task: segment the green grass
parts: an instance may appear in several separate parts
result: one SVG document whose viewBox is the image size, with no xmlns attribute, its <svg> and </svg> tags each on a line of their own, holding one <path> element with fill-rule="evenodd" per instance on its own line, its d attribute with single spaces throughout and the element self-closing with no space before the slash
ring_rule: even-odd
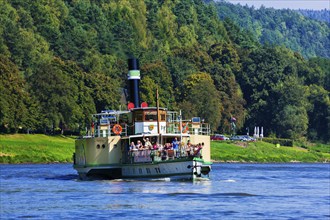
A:
<svg viewBox="0 0 330 220">
<path fill-rule="evenodd" d="M 12 135 L 0 135 L 0 163 L 37 163 L 72 162 L 72 155 L 74 151 L 74 138 L 67 137 L 63 136 L 49 136 L 37 134 L 33 135 L 19 134 Z"/>
<path fill-rule="evenodd" d="M 303 142 L 304 143 L 297 142 L 296 145 L 301 147 L 302 148 L 308 149 L 309 151 L 313 151 L 317 152 L 326 153 L 330 154 L 330 146 L 325 144 L 321 144 L 319 143 L 315 144 Z"/>
<path fill-rule="evenodd" d="M 243 143 L 245 142 L 230 142 L 212 141 L 211 144 L 212 159 L 216 161 L 229 162 L 233 161 L 238 162 L 330 162 L 330 155 L 329 151 L 330 147 L 329 145 L 322 145 L 321 149 L 316 147 L 309 147 L 306 149 L 298 147 L 287 147 L 283 146 L 277 147 L 273 144 L 268 143 L 259 141 L 257 142 Z M 315 148 L 312 150 L 309 148 Z M 314 150 L 318 149 L 318 151 Z"/>
<path fill-rule="evenodd" d="M 211 156 L 212 160 L 226 162 L 268 162 L 266 163 L 275 162 L 330 162 L 330 145 L 318 144 L 306 144 L 304 145 L 296 144 L 300 147 L 287 147 L 281 146 L 278 148 L 273 144 L 259 141 L 247 143 L 245 142 L 218 141 L 211 141 Z M 19 134 L 14 135 L 0 135 L 0 163 L 10 163 L 14 164 L 19 163 L 37 163 L 72 162 L 72 155 L 74 151 L 74 137 L 56 136 L 49 136 L 37 134 L 33 135 Z"/>
</svg>

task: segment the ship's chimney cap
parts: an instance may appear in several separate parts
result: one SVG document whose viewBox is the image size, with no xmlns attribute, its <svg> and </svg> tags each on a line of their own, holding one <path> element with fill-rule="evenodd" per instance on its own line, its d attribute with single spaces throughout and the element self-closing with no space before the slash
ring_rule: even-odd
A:
<svg viewBox="0 0 330 220">
<path fill-rule="evenodd" d="M 139 70 L 139 60 L 135 58 L 129 58 L 128 60 L 128 64 L 129 70 Z"/>
</svg>

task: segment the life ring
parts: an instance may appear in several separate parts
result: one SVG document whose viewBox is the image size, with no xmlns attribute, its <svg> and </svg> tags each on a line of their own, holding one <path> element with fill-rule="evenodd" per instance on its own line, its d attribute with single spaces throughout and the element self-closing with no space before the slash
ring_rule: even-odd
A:
<svg viewBox="0 0 330 220">
<path fill-rule="evenodd" d="M 189 124 L 187 123 L 183 131 L 183 133 L 185 133 L 189 131 Z"/>
<path fill-rule="evenodd" d="M 179 126 L 179 130 L 183 132 L 181 133 L 185 133 L 189 131 L 189 126 L 188 125 L 190 124 L 186 123 L 182 123 L 182 126 L 180 130 L 180 124 Z"/>
<path fill-rule="evenodd" d="M 178 127 L 179 131 L 181 132 L 185 125 L 185 123 L 182 123 L 181 127 L 180 128 L 180 124 L 179 122 Z"/>
<path fill-rule="evenodd" d="M 112 129 L 113 133 L 117 135 L 121 134 L 122 130 L 122 128 L 119 124 L 115 124 Z"/>
</svg>

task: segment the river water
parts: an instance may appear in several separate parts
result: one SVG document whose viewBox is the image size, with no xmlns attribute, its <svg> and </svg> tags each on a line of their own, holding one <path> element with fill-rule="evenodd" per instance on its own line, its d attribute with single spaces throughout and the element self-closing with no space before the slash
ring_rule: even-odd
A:
<svg viewBox="0 0 330 220">
<path fill-rule="evenodd" d="M 77 175 L 71 164 L 13 165 L 0 165 L 0 219 L 20 219 L 24 218 L 41 219 L 154 219 L 274 219 L 330 219 L 330 164 L 221 164 L 212 165 L 211 180 L 196 182 L 173 182 L 164 180 L 158 181 L 125 181 L 121 180 L 111 181 L 107 180 L 83 181 L 78 180 Z"/>
</svg>

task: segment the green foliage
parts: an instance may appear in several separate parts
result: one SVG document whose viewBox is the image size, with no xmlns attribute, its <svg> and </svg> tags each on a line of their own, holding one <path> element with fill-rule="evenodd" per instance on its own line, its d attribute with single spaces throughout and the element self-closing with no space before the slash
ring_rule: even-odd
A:
<svg viewBox="0 0 330 220">
<path fill-rule="evenodd" d="M 223 1 L 219 1 L 215 3 L 219 18 L 222 20 L 230 19 L 240 27 L 246 31 L 253 34 L 255 39 L 258 39 L 260 43 L 265 44 L 278 45 L 282 45 L 292 50 L 297 51 L 306 57 L 316 57 L 316 56 L 329 58 L 330 54 L 328 49 L 330 46 L 329 37 L 330 31 L 329 24 L 323 22 L 319 22 L 305 17 L 298 12 L 288 9 L 282 10 L 278 10 L 271 8 L 262 7 L 258 9 L 246 6 L 236 5 Z"/>
<path fill-rule="evenodd" d="M 307 131 L 308 126 L 307 103 L 306 89 L 299 81 L 297 77 L 292 76 L 290 77 L 286 77 L 283 82 L 277 84 L 274 89 L 274 96 L 278 97 L 276 101 L 277 105 L 273 107 L 275 113 L 277 112 L 276 116 L 274 113 L 273 125 L 276 126 L 275 131 L 280 137 L 287 138 L 297 139 L 305 135 Z"/>
<path fill-rule="evenodd" d="M 210 123 L 211 129 L 216 130 L 219 125 L 221 117 L 221 106 L 218 93 L 211 78 L 209 74 L 203 73 L 198 73 L 190 75 L 184 82 L 183 87 L 185 92 L 184 95 L 185 96 L 184 101 L 179 105 L 182 107 L 185 118 L 190 118 L 198 116 Z"/>
<path fill-rule="evenodd" d="M 305 16 L 316 20 L 323 21 L 329 23 L 330 21 L 330 13 L 329 9 L 325 9 L 327 8 L 321 10 L 317 10 L 303 9 L 296 10 L 300 13 Z"/>
<path fill-rule="evenodd" d="M 120 102 L 120 95 L 119 82 L 115 80 L 112 80 L 112 78 L 103 74 L 99 73 L 86 73 L 85 76 L 84 81 L 85 79 L 85 84 L 91 93 L 92 98 L 93 98 L 96 110 L 98 112 L 105 109 L 115 109 L 119 108 Z"/>
<path fill-rule="evenodd" d="M 323 87 L 327 90 L 330 91 L 330 59 L 321 58 L 317 57 L 319 58 L 314 58 L 309 60 L 309 64 L 312 70 L 318 71 L 318 72 L 317 76 L 315 73 L 313 76 L 309 77 L 310 78 L 318 79 L 317 81 L 313 81 L 309 80 L 313 83 Z"/>
<path fill-rule="evenodd" d="M 264 47 L 249 54 L 248 57 L 244 58 L 242 71 L 238 76 L 238 80 L 244 92 L 244 97 L 247 102 L 249 117 L 246 124 L 264 126 L 266 135 L 273 133 L 280 137 L 291 138 L 297 138 L 306 134 L 308 126 L 308 118 L 307 111 L 309 104 L 307 96 L 306 88 L 303 81 L 298 76 L 303 73 L 304 68 L 306 64 L 302 62 L 300 57 L 296 57 L 293 53 L 283 48 L 276 48 Z"/>
<path fill-rule="evenodd" d="M 174 96 L 172 80 L 170 73 L 166 67 L 163 62 L 154 62 L 156 63 L 146 64 L 141 67 L 142 75 L 141 89 L 142 95 L 141 97 L 142 101 L 145 101 L 153 106 L 156 106 L 156 90 L 158 87 L 159 91 L 160 101 L 160 106 L 163 106 L 172 109 L 174 105 Z"/>
<path fill-rule="evenodd" d="M 308 135 L 310 140 L 321 140 L 326 141 L 330 134 L 330 102 L 329 91 L 320 86 L 313 84 L 308 87 L 308 98 L 310 105 L 308 109 L 308 113 L 309 119 Z"/>
<path fill-rule="evenodd" d="M 238 119 L 235 125 L 239 128 L 243 127 L 244 121 L 244 116 L 245 112 L 243 107 L 244 103 L 243 94 L 240 87 L 235 78 L 235 73 L 239 72 L 241 68 L 241 64 L 239 61 L 239 57 L 233 45 L 225 42 L 221 42 L 221 43 L 214 45 L 210 48 L 208 52 L 211 56 L 213 65 L 211 65 L 211 69 L 209 71 L 214 79 L 214 83 L 216 87 L 219 92 L 220 100 L 221 100 L 223 116 L 220 122 L 221 127 L 216 130 L 221 130 L 221 133 L 230 133 L 231 128 L 230 123 L 233 116 Z"/>
<path fill-rule="evenodd" d="M 31 92 L 40 102 L 42 114 L 44 117 L 42 122 L 45 129 L 51 129 L 53 132 L 55 128 L 60 127 L 61 130 L 69 128 L 74 130 L 79 128 L 79 126 L 85 126 L 81 124 L 87 116 L 94 112 L 95 110 L 92 106 L 92 100 L 88 89 L 83 85 L 79 84 L 79 82 L 83 82 L 82 72 L 74 64 L 66 63 L 58 59 L 54 59 L 51 63 L 45 64 L 38 69 L 38 72 L 29 78 L 32 88 Z"/>
<path fill-rule="evenodd" d="M 8 59 L 0 54 L 0 107 L 0 130 L 6 133 L 17 132 L 21 130 L 33 129 L 38 123 L 33 121 L 38 117 L 37 107 L 35 104 L 34 100 L 27 91 L 27 86 L 26 82 L 23 77 L 19 73 L 17 67 Z"/>
<path fill-rule="evenodd" d="M 258 10 L 239 6 L 233 6 L 226 3 L 206 4 L 201 0 L 171 0 L 158 1 L 154 0 L 138 1 L 133 0 L 115 1 L 52 0 L 42 1 L 2 0 L 0 6 L 0 57 L 1 85 L 0 132 L 7 133 L 35 131 L 42 132 L 58 130 L 79 132 L 84 130 L 89 123 L 91 113 L 107 109 L 117 109 L 125 105 L 121 99 L 122 91 L 126 86 L 127 58 L 133 56 L 140 59 L 142 76 L 141 85 L 141 97 L 151 105 L 155 105 L 155 92 L 158 87 L 162 107 L 177 110 L 182 109 L 187 118 L 198 115 L 211 123 L 213 131 L 228 133 L 231 115 L 237 118 L 237 128 L 243 130 L 247 127 L 264 126 L 266 135 L 271 134 L 281 137 L 300 138 L 304 136 L 314 140 L 329 141 L 329 87 L 330 83 L 329 58 L 314 58 L 306 61 L 303 56 L 308 57 L 316 55 L 328 57 L 329 40 L 329 29 L 328 25 L 307 19 L 288 10 L 280 11 L 262 8 Z M 284 47 L 272 46 L 261 46 L 258 42 L 284 45 Z M 224 19 L 230 15 L 235 15 L 232 19 Z M 223 22 L 218 19 L 219 15 L 224 18 Z M 287 47 L 302 53 L 292 52 Z M 243 23 L 244 29 L 238 28 Z"/>
<path fill-rule="evenodd" d="M 293 147 L 293 140 L 291 139 L 275 138 L 263 138 L 262 140 L 265 142 L 275 144 L 275 145 L 278 144 L 281 146 L 286 146 Z"/>
</svg>

